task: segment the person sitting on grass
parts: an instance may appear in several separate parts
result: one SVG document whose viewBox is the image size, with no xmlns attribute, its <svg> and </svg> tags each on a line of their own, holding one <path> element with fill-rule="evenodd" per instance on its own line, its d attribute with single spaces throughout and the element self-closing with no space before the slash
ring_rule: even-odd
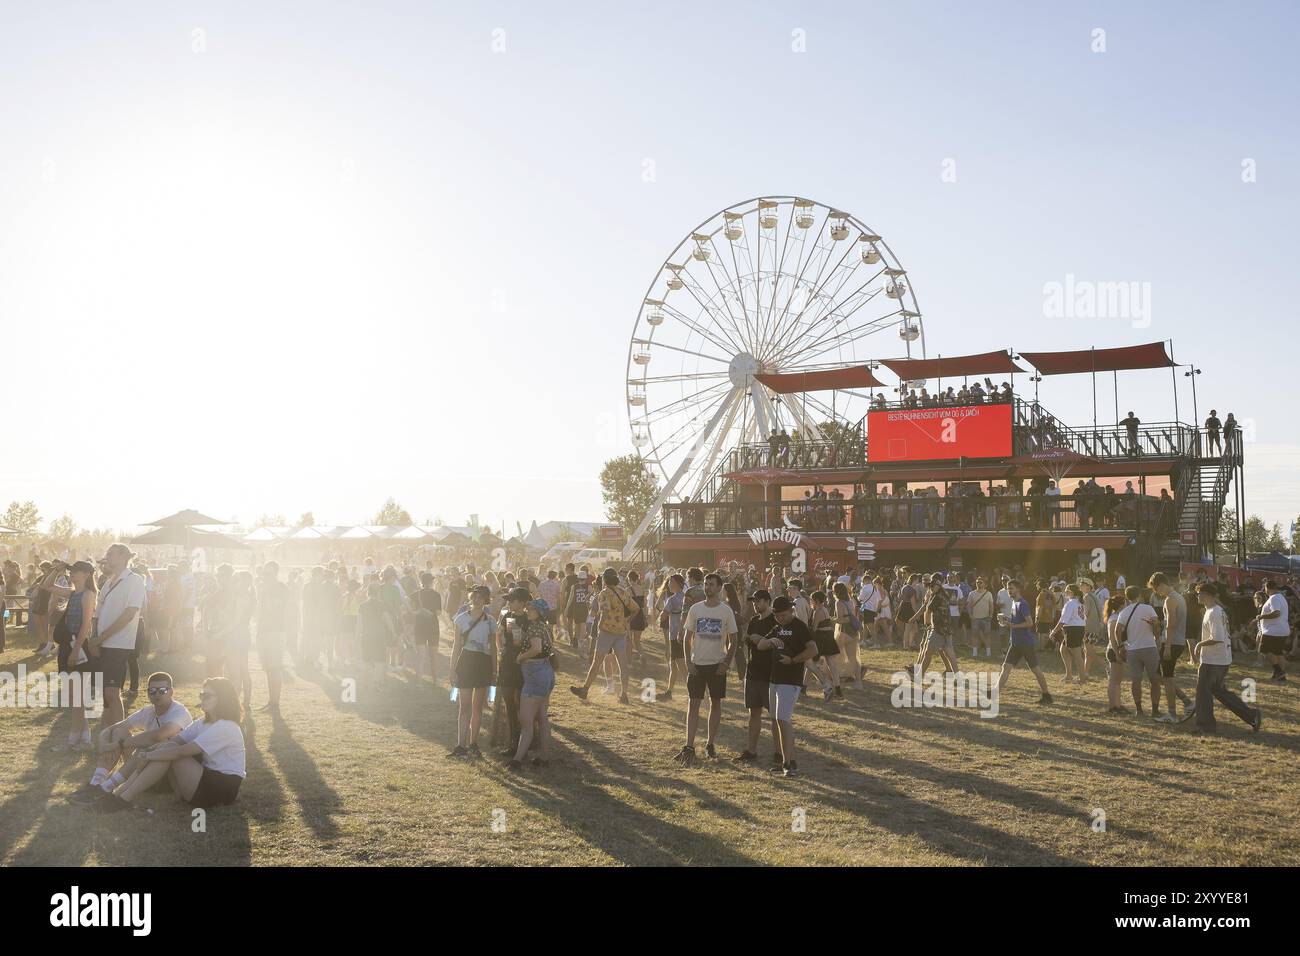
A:
<svg viewBox="0 0 1300 956">
<path fill-rule="evenodd" d="M 192 717 L 185 706 L 174 700 L 174 686 L 172 676 L 165 672 L 156 672 L 146 679 L 149 704 L 122 720 L 102 730 L 99 735 L 97 765 L 91 780 L 72 795 L 74 802 L 90 803 L 113 791 L 144 765 L 141 751 L 171 739 L 192 723 Z M 114 772 L 120 760 L 123 766 Z"/>
<path fill-rule="evenodd" d="M 191 723 L 172 738 L 140 752 L 144 765 L 123 784 L 92 805 L 96 813 L 111 813 L 130 808 L 160 780 L 169 779 L 175 793 L 192 807 L 209 808 L 234 803 L 246 773 L 244 736 L 241 727 L 242 715 L 237 689 L 230 679 L 219 677 L 205 680 L 200 695 L 200 705 L 205 713 L 203 719 Z"/>
</svg>

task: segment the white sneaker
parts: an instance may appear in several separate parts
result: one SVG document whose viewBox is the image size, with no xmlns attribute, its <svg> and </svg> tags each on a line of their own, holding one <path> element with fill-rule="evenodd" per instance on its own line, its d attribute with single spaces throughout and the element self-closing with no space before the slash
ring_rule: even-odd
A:
<svg viewBox="0 0 1300 956">
<path fill-rule="evenodd" d="M 1170 724 L 1178 722 L 1177 719 L 1168 713 L 1165 713 L 1154 719 L 1157 722 L 1166 723 Z"/>
<path fill-rule="evenodd" d="M 613 685 L 607 682 L 607 683 L 603 690 L 602 689 L 602 694 L 607 695 L 613 694 L 614 690 Z"/>
</svg>

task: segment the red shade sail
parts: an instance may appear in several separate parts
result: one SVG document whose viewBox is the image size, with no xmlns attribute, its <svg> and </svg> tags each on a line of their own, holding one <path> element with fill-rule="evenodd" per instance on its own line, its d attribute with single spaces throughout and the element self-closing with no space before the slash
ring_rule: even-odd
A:
<svg viewBox="0 0 1300 956">
<path fill-rule="evenodd" d="M 880 362 L 905 381 L 917 381 L 941 378 L 957 378 L 969 376 L 1023 372 L 1012 360 L 1008 350 L 999 350 L 980 354 L 929 359 L 908 359 L 884 360 Z"/>
<path fill-rule="evenodd" d="M 754 377 L 773 391 L 779 394 L 853 388 L 882 387 L 886 384 L 878 380 L 867 365 L 859 365 L 803 372 L 758 374 Z"/>
<path fill-rule="evenodd" d="M 1164 368 L 1177 365 L 1166 354 L 1164 341 L 1142 345 L 1114 348 L 1053 352 L 1021 352 L 1020 356 L 1044 375 Z"/>
</svg>

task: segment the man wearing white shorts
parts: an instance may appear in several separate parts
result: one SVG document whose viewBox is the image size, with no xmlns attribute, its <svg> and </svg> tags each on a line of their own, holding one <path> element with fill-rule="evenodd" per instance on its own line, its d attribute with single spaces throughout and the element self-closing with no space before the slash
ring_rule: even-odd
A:
<svg viewBox="0 0 1300 956">
<path fill-rule="evenodd" d="M 794 706 L 801 691 L 805 664 L 817 654 L 816 644 L 807 625 L 795 615 L 793 602 L 787 596 L 778 596 L 773 603 L 772 608 L 778 626 L 772 636 L 759 641 L 756 646 L 760 650 L 771 650 L 773 655 L 769 693 L 769 712 L 777 727 L 782 763 L 780 767 L 774 766 L 771 771 L 789 777 L 796 776 L 795 739 L 792 720 Z"/>
</svg>

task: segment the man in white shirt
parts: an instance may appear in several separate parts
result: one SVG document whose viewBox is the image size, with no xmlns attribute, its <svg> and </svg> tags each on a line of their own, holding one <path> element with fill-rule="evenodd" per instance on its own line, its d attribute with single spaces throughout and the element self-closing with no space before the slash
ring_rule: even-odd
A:
<svg viewBox="0 0 1300 956">
<path fill-rule="evenodd" d="M 1218 601 L 1218 589 L 1215 583 L 1202 583 L 1197 588 L 1197 597 L 1204 610 L 1201 628 L 1201 640 L 1192 649 L 1191 655 L 1193 662 L 1199 664 L 1195 709 L 1195 727 L 1199 732 L 1214 733 L 1217 728 L 1213 707 L 1216 698 L 1257 732 L 1262 722 L 1262 711 L 1258 708 L 1250 708 L 1233 692 L 1226 688 L 1226 678 L 1232 659 L 1232 652 L 1226 612 Z"/>
<path fill-rule="evenodd" d="M 795 616 L 805 623 L 809 623 L 811 609 L 808 599 L 803 595 L 802 580 L 792 580 L 787 583 L 786 596 L 791 600 L 794 610 Z"/>
<path fill-rule="evenodd" d="M 733 610 L 719 598 L 723 588 L 721 577 L 713 572 L 704 577 L 705 599 L 692 605 L 686 615 L 684 626 L 684 655 L 687 662 L 687 685 L 689 698 L 686 743 L 674 759 L 687 766 L 694 764 L 696 756 L 694 743 L 698 727 L 700 705 L 707 689 L 710 701 L 707 729 L 706 752 L 709 757 L 717 758 L 715 746 L 721 715 L 722 701 L 725 697 L 726 676 L 733 657 L 738 629 Z"/>
<path fill-rule="evenodd" d="M 1272 680 L 1286 683 L 1285 658 L 1290 631 L 1289 624 L 1289 607 L 1278 583 L 1272 579 L 1265 583 L 1267 598 L 1259 613 L 1251 622 L 1259 625 L 1259 652 L 1268 658 L 1273 667 Z"/>
<path fill-rule="evenodd" d="M 164 671 L 149 675 L 147 682 L 148 704 L 123 720 L 100 731 L 97 764 L 90 782 L 73 794 L 71 799 L 80 803 L 89 803 L 106 793 L 110 793 L 144 763 L 138 753 L 172 738 L 192 723 L 192 716 L 184 705 L 174 700 L 174 686 L 172 676 Z M 124 761 L 119 771 L 112 772 L 119 760 Z"/>
<path fill-rule="evenodd" d="M 130 570 L 129 564 L 133 554 L 125 544 L 115 543 L 108 548 L 104 558 L 108 576 L 100 588 L 96 614 L 96 624 L 87 648 L 90 658 L 90 666 L 103 674 L 104 699 L 103 726 L 111 725 L 123 719 L 121 692 L 126 676 L 129 656 L 135 646 L 140 614 L 145 598 L 145 583 L 142 577 Z"/>
<path fill-rule="evenodd" d="M 1136 711 L 1139 715 L 1143 715 L 1142 698 L 1142 677 L 1146 676 L 1151 687 L 1152 716 L 1159 718 L 1160 694 L 1159 655 L 1157 648 L 1157 638 L 1160 632 L 1160 624 L 1154 608 L 1145 601 L 1142 589 L 1132 586 L 1125 589 L 1125 597 L 1129 603 L 1120 611 L 1117 621 L 1117 632 L 1125 643 L 1129 677 Z"/>
</svg>

